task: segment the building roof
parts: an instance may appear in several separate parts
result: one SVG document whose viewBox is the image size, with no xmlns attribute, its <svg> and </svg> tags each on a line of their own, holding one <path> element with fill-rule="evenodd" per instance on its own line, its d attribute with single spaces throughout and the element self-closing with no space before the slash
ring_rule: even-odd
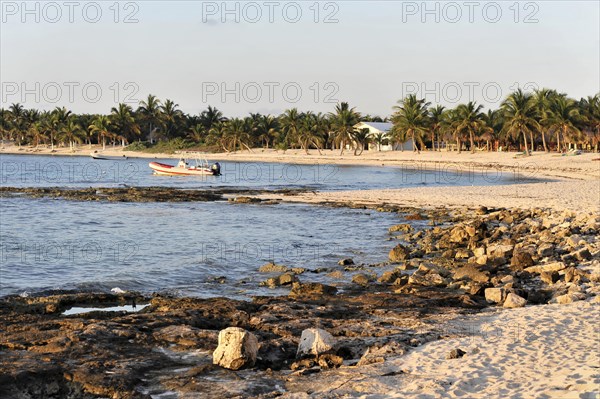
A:
<svg viewBox="0 0 600 399">
<path fill-rule="evenodd" d="M 393 125 L 392 123 L 382 122 L 360 122 L 360 124 L 366 125 L 374 129 L 378 130 L 382 132 L 387 132 L 391 129 Z"/>
</svg>

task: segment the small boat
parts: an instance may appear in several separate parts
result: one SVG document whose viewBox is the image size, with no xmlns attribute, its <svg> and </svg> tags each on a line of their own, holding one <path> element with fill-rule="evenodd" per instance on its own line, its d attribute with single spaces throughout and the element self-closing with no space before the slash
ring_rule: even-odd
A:
<svg viewBox="0 0 600 399">
<path fill-rule="evenodd" d="M 176 166 L 157 162 L 150 162 L 149 166 L 153 171 L 155 175 L 172 176 L 184 176 L 207 175 L 220 176 L 220 164 L 217 162 L 209 166 L 208 161 L 201 162 L 196 159 L 196 165 L 190 166 L 183 157 Z"/>
<path fill-rule="evenodd" d="M 125 155 L 118 157 L 120 156 L 107 156 L 97 153 L 92 153 L 89 155 L 93 158 L 91 159 L 100 160 L 125 160 L 129 159 Z"/>
</svg>

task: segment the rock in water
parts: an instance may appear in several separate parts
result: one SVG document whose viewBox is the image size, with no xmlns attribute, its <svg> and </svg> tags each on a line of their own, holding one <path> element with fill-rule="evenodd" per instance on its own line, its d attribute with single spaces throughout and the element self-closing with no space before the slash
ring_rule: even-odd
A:
<svg viewBox="0 0 600 399">
<path fill-rule="evenodd" d="M 239 327 L 230 327 L 220 331 L 218 338 L 218 346 L 213 355 L 213 363 L 222 367 L 233 370 L 237 370 L 246 367 L 251 367 L 255 364 L 258 350 L 258 341 L 255 335 Z"/>
<path fill-rule="evenodd" d="M 520 297 L 520 296 L 513 293 L 509 293 L 506 298 L 505 303 L 504 301 L 503 307 L 507 308 L 511 308 L 524 307 L 528 301 L 524 298 Z"/>
<path fill-rule="evenodd" d="M 402 245 L 398 243 L 389 253 L 389 260 L 392 262 L 399 262 L 399 261 L 407 259 L 410 253 L 408 249 Z"/>
<path fill-rule="evenodd" d="M 318 356 L 325 353 L 329 353 L 335 351 L 336 342 L 333 336 L 325 330 L 316 328 L 312 328 L 303 330 L 297 352 L 297 356 L 298 358 L 306 356 Z"/>
</svg>

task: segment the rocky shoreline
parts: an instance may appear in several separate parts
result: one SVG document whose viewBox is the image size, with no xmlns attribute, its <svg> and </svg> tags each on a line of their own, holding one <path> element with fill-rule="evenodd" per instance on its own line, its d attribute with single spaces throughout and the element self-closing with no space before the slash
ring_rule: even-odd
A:
<svg viewBox="0 0 600 399">
<path fill-rule="evenodd" d="M 337 275 L 352 274 L 352 280 L 337 287 L 303 281 L 303 270 L 283 265 L 265 265 L 258 273 L 265 273 L 265 285 L 290 287 L 289 296 L 255 297 L 246 302 L 224 298 L 202 299 L 128 293 L 82 293 L 60 292 L 28 297 L 13 296 L 0 299 L 0 397 L 21 398 L 43 398 L 257 397 L 268 398 L 315 391 L 310 378 L 314 373 L 335 373 L 334 368 L 350 373 L 401 356 L 426 342 L 468 335 L 470 331 L 446 328 L 489 306 L 518 307 L 551 303 L 563 304 L 600 298 L 600 218 L 594 214 L 558 213 L 540 209 L 480 209 L 405 213 L 405 219 L 429 219 L 429 227 L 415 230 L 409 222 L 390 228 L 390 239 L 398 241 L 385 265 L 354 265 L 352 259 L 341 259 Z M 236 326 L 256 338 L 256 357 L 244 355 L 233 371 L 213 363 L 213 353 L 218 348 L 220 331 Z M 74 315 L 63 315 L 64 311 L 74 306 L 102 307 L 135 303 L 150 305 L 135 313 L 97 311 Z M 315 330 L 331 344 L 306 351 L 298 349 L 307 336 L 315 336 Z M 408 212 L 383 204 L 374 208 L 380 211 Z M 459 347 L 447 357 L 460 357 L 466 353 Z M 337 395 L 334 387 L 328 397 Z"/>
</svg>

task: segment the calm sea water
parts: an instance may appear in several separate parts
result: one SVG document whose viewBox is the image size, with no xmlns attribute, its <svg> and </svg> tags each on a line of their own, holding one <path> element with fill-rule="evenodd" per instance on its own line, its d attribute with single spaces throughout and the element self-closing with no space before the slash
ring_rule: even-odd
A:
<svg viewBox="0 0 600 399">
<path fill-rule="evenodd" d="M 45 199 L 0 198 L 2 210 L 2 226 L 0 237 L 2 244 L 1 295 L 54 289 L 107 290 L 116 287 L 123 289 L 150 292 L 166 290 L 193 296 L 243 296 L 247 294 L 273 294 L 273 290 L 257 288 L 257 284 L 270 276 L 256 271 L 262 264 L 272 261 L 294 267 L 316 268 L 335 266 L 340 258 L 351 256 L 358 263 L 372 263 L 385 260 L 387 253 L 394 243 L 388 240 L 387 227 L 399 222 L 397 216 L 369 211 L 296 205 L 249 205 L 226 203 L 115 203 L 79 202 Z M 325 274 L 307 273 L 300 278 L 306 281 L 321 281 Z M 226 277 L 225 281 L 215 281 L 220 276 Z"/>
<path fill-rule="evenodd" d="M 273 206 L 232 204 L 224 202 L 206 203 L 154 203 L 148 204 L 87 202 L 0 197 L 0 295 L 31 293 L 52 289 L 109 290 L 115 287 L 146 292 L 167 291 L 185 295 L 243 297 L 259 294 L 275 294 L 283 292 L 258 287 L 258 283 L 270 276 L 256 272 L 261 265 L 270 261 L 311 270 L 335 266 L 340 258 L 351 257 L 358 263 L 374 263 L 384 261 L 394 242 L 389 240 L 387 228 L 402 221 L 396 215 L 369 211 L 287 204 Z M 134 185 L 190 188 L 227 187 L 279 188 L 284 187 L 308 187 L 320 190 L 363 189 L 422 185 L 482 185 L 516 183 L 526 181 L 511 174 L 487 175 L 474 170 L 452 173 L 450 169 L 422 173 L 413 169 L 354 166 L 269 164 L 263 163 L 223 163 L 223 177 L 153 177 L 147 160 L 98 161 L 85 157 L 23 156 L 0 155 L 1 186 L 37 187 L 46 186 L 75 187 Z M 326 275 L 308 272 L 299 277 L 304 281 L 332 282 Z"/>
<path fill-rule="evenodd" d="M 244 162 L 233 162 L 221 161 L 222 169 L 222 176 L 180 176 L 174 177 L 153 175 L 148 163 L 153 160 L 131 158 L 117 161 L 95 160 L 88 157 L 0 155 L 0 181 L 3 186 L 32 187 L 58 186 L 64 187 L 117 186 L 121 185 L 138 186 L 163 186 L 183 188 L 234 187 L 271 188 L 295 188 L 304 187 L 319 190 L 348 190 L 407 187 L 425 185 L 463 186 L 509 184 L 530 181 L 530 176 L 504 171 L 473 169 L 453 164 L 439 164 L 436 170 L 421 170 L 410 167 L 347 166 L 320 164 L 299 165 L 278 163 Z M 160 162 L 175 164 L 178 160 L 170 159 L 155 159 Z"/>
</svg>

